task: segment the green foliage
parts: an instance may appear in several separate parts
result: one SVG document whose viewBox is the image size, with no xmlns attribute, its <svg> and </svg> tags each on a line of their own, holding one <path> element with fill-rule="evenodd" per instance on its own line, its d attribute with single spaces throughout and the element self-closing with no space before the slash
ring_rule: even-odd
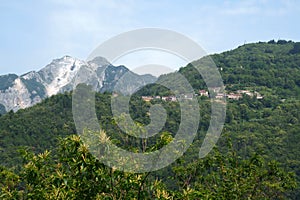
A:
<svg viewBox="0 0 300 200">
<path fill-rule="evenodd" d="M 19 196 L 20 192 L 17 190 L 19 185 L 20 185 L 20 177 L 16 174 L 11 171 L 6 169 L 6 168 L 0 166 L 0 187 L 1 189 L 0 194 L 0 198 L 3 199 L 17 199 L 21 196 Z"/>
<path fill-rule="evenodd" d="M 223 80 L 226 85 L 231 87 L 236 86 L 236 89 L 242 89 L 246 87 L 258 88 L 263 87 L 271 88 L 273 93 L 277 95 L 281 98 L 292 97 L 299 97 L 300 77 L 300 57 L 298 53 L 291 54 L 291 50 L 293 53 L 298 47 L 298 43 L 278 41 L 277 44 L 272 42 L 264 43 L 263 42 L 243 45 L 234 50 L 219 54 L 211 55 L 218 68 L 223 69 L 221 72 Z"/>
<path fill-rule="evenodd" d="M 55 156 L 49 151 L 35 155 L 27 151 L 22 152 L 25 162 L 18 176 L 5 170 L 1 171 L 2 180 L 1 184 L 4 186 L 0 194 L 3 199 L 65 199 L 152 199 L 163 193 L 163 184 L 157 181 L 150 183 L 147 179 L 148 174 L 137 174 L 120 172 L 105 166 L 98 161 L 88 152 L 87 147 L 83 144 L 78 136 L 71 136 L 60 141 L 60 145 Z M 14 181 L 12 184 L 10 180 Z"/>
<path fill-rule="evenodd" d="M 297 53 L 298 43 L 287 41 L 270 41 L 266 43 L 246 44 L 234 50 L 212 56 L 222 75 L 228 91 L 235 91 L 239 89 L 245 89 L 258 92 L 265 97 L 261 100 L 245 95 L 241 100 L 228 100 L 226 120 L 222 134 L 226 134 L 232 141 L 232 149 L 227 149 L 226 139 L 221 137 L 214 152 L 204 159 L 198 161 L 199 148 L 209 126 L 210 116 L 210 102 L 208 98 L 198 98 L 201 119 L 199 123 L 198 135 L 184 156 L 171 166 L 150 174 L 129 174 L 112 170 L 104 166 L 92 157 L 77 137 L 73 136 L 62 140 L 58 148 L 58 137 L 64 138 L 76 133 L 72 115 L 72 103 L 71 94 L 67 93 L 53 96 L 34 106 L 17 112 L 8 112 L 0 117 L 0 156 L 1 164 L 7 167 L 13 167 L 8 170 L 1 167 L 1 185 L 2 191 L 0 199 L 45 198 L 59 198 L 63 199 L 90 198 L 85 195 L 90 193 L 91 198 L 105 199 L 143 198 L 172 199 L 271 199 L 285 198 L 296 199 L 300 194 L 299 187 L 290 192 L 295 186 L 293 177 L 288 171 L 295 172 L 298 186 L 300 182 L 300 133 L 300 103 L 299 99 L 300 89 L 300 54 Z M 166 110 L 167 120 L 161 131 L 153 137 L 145 139 L 136 138 L 125 133 L 118 127 L 117 123 L 125 123 L 123 119 L 129 117 L 121 114 L 118 119 L 111 114 L 111 93 L 96 94 L 95 99 L 96 112 L 100 125 L 114 144 L 124 149 L 136 152 L 152 151 L 166 145 L 176 134 L 181 121 L 181 110 L 178 102 L 167 102 L 156 99 L 146 103 L 141 99 L 140 95 L 167 96 L 175 92 L 154 83 L 142 89 L 130 98 L 129 115 L 140 128 L 151 123 L 149 112 L 152 105 L 161 104 Z M 196 91 L 207 86 L 191 64 L 178 70 L 191 84 Z M 21 158 L 16 151 L 22 146 L 26 146 L 36 154 L 26 153 L 26 165 L 21 166 Z M 158 83 L 174 81 L 175 74 L 160 76 Z M 182 90 L 179 82 L 176 92 Z M 122 97 L 126 103 L 128 97 Z M 64 175 L 59 176 L 58 171 Z M 88 187 L 81 188 L 84 184 Z"/>
<path fill-rule="evenodd" d="M 249 159 L 245 160 L 241 160 L 231 148 L 227 154 L 223 154 L 216 150 L 204 159 L 197 160 L 184 166 L 182 162 L 174 167 L 175 180 L 179 186 L 180 190 L 171 190 L 167 189 L 163 182 L 156 179 L 149 179 L 149 173 L 137 174 L 117 171 L 102 164 L 89 153 L 87 146 L 82 143 L 79 136 L 70 136 L 61 140 L 56 155 L 46 150 L 44 153 L 34 154 L 28 151 L 23 151 L 23 156 L 25 160 L 23 167 L 18 175 L 11 172 L 3 168 L 0 169 L 1 185 L 2 189 L 0 193 L 1 199 L 118 199 L 227 199 L 260 199 L 283 198 L 286 191 L 293 189 L 296 185 L 295 180 L 292 174 L 284 172 L 275 162 L 266 163 L 262 157 L 255 155 Z M 161 138 L 161 143 L 166 143 L 168 139 Z"/>
<path fill-rule="evenodd" d="M 249 88 L 249 89 L 258 90 L 263 94 L 270 90 L 272 91 L 272 94 L 284 99 L 288 97 L 300 98 L 300 54 L 296 52 L 300 51 L 299 42 L 295 43 L 291 41 L 280 40 L 276 42 L 274 41 L 246 44 L 236 49 L 218 54 L 210 55 L 220 72 L 227 90 L 235 90 Z M 179 73 L 185 76 L 185 77 L 197 93 L 199 89 L 206 89 L 206 84 L 195 67 L 199 67 L 199 64 L 205 62 L 205 57 L 184 67 L 180 68 L 178 72 L 160 76 L 157 83 L 162 82 L 166 80 L 178 82 L 178 80 L 173 78 L 175 73 Z M 160 94 L 167 95 L 171 93 L 163 87 L 156 85 L 149 85 L 138 94 L 143 95 L 155 95 Z M 178 90 L 180 90 L 180 83 L 178 86 Z M 211 85 L 215 83 L 210 83 Z"/>
<path fill-rule="evenodd" d="M 173 168 L 177 182 L 181 192 L 179 198 L 182 199 L 284 199 L 286 190 L 292 189 L 296 187 L 296 182 L 293 173 L 287 173 L 279 167 L 277 163 L 273 161 L 267 162 L 262 157 L 257 154 L 252 155 L 249 159 L 241 159 L 232 148 L 231 144 L 226 153 L 222 153 L 216 149 L 203 159 L 199 159 L 185 165 L 181 163 L 177 166 Z"/>
<path fill-rule="evenodd" d="M 300 53 L 300 42 L 296 42 L 298 43 L 295 43 L 293 49 L 290 50 L 291 55 L 292 54 L 296 54 Z"/>
<path fill-rule="evenodd" d="M 71 103 L 71 98 L 70 94 L 61 94 L 45 100 L 43 103 L 24 110 L 20 110 L 16 113 L 10 112 L 0 117 L 0 156 L 1 164 L 10 167 L 18 165 L 21 161 L 21 159 L 17 151 L 20 147 L 25 146 L 30 148 L 38 153 L 42 152 L 47 149 L 51 149 L 56 146 L 58 136 L 63 137 L 75 133 L 75 128 L 72 116 Z"/>
</svg>

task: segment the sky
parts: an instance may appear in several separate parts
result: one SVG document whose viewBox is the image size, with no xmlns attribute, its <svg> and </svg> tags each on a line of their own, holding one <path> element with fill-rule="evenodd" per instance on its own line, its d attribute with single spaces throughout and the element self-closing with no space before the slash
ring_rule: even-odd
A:
<svg viewBox="0 0 300 200">
<path fill-rule="evenodd" d="M 69 0 L 2 0 L 0 4 L 0 75 L 14 73 L 20 75 L 32 70 L 39 70 L 48 64 L 54 59 L 69 55 L 84 60 L 101 43 L 121 33 L 135 29 L 152 27 L 172 30 L 185 35 L 199 44 L 208 54 L 217 53 L 233 49 L 245 43 L 283 39 L 289 40 L 300 41 L 300 1 L 294 0 L 231 0 L 223 1 L 217 0 L 213 1 L 205 0 L 201 1 L 195 0 L 185 1 L 171 0 Z M 142 60 L 147 63 L 153 60 L 150 55 L 147 60 L 138 54 L 127 59 L 119 60 L 118 64 L 133 65 Z M 165 61 L 169 65 L 175 64 L 182 65 L 178 60 L 160 56 L 173 61 Z"/>
</svg>

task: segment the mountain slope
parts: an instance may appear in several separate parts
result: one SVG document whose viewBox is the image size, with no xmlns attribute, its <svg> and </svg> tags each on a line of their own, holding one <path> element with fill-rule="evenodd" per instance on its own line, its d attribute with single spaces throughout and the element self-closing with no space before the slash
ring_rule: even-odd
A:
<svg viewBox="0 0 300 200">
<path fill-rule="evenodd" d="M 226 86 L 226 90 L 232 91 L 240 89 L 244 89 L 248 87 L 256 90 L 264 95 L 272 93 L 273 95 L 277 95 L 283 99 L 289 97 L 300 98 L 300 49 L 299 51 L 300 42 L 295 42 L 282 40 L 276 41 L 272 40 L 268 42 L 261 42 L 242 45 L 235 49 L 218 54 L 211 55 L 222 76 L 223 81 Z M 196 73 L 192 66 L 188 66 L 188 67 L 180 69 L 179 72 L 185 75 L 192 85 L 196 88 L 200 86 L 205 88 L 205 83 L 201 80 L 201 76 Z M 197 65 L 198 60 L 193 63 L 193 64 Z"/>
<path fill-rule="evenodd" d="M 234 148 L 238 150 L 238 155 L 247 158 L 252 153 L 257 153 L 268 159 L 275 159 L 284 167 L 295 172 L 300 184 L 300 148 L 299 144 L 300 132 L 300 103 L 299 99 L 300 77 L 300 51 L 296 51 L 299 43 L 278 41 L 274 42 L 247 44 L 233 50 L 212 56 L 223 77 L 227 90 L 233 90 L 248 88 L 259 91 L 265 97 L 260 100 L 246 96 L 238 100 L 229 100 L 227 107 L 226 122 L 217 147 L 224 147 L 224 134 L 232 140 Z M 59 136 L 64 136 L 76 133 L 72 116 L 70 94 L 59 94 L 46 99 L 41 103 L 26 109 L 22 109 L 15 113 L 10 112 L 0 117 L 0 153 L 2 164 L 11 166 L 19 162 L 16 150 L 21 146 L 26 145 L 39 152 L 47 148 L 52 149 Z M 104 123 L 105 130 L 109 129 L 121 137 L 122 135 L 116 127 L 111 115 L 109 94 L 96 94 L 96 100 L 97 114 L 99 121 Z M 198 131 L 199 135 L 192 146 L 198 153 L 201 143 L 202 135 L 206 133 L 210 118 L 210 105 L 208 99 L 200 97 L 199 101 L 201 115 Z M 193 68 L 189 65 L 178 71 L 187 78 L 196 91 L 205 87 L 205 83 Z M 133 105 L 140 105 L 131 111 L 132 116 L 138 115 L 138 122 L 145 124 L 150 121 L 145 120 L 151 102 L 138 101 L 138 98 L 133 98 Z M 164 127 L 171 133 L 177 132 L 171 129 L 177 126 L 180 121 L 180 112 L 175 102 L 170 102 L 170 107 L 172 122 Z M 146 91 L 141 90 L 140 95 L 157 95 L 164 91 L 155 85 L 150 87 L 145 87 Z M 105 68 L 97 68 L 98 77 L 105 76 L 105 69 L 110 68 L 109 65 Z M 16 79 L 15 75 L 10 75 L 10 80 L 5 87 L 9 87 Z M 294 199 L 300 196 L 300 187 L 293 195 Z M 113 76 L 108 76 L 113 79 L 105 79 L 110 83 L 115 84 Z M 114 74 L 114 70 L 107 70 L 110 72 Z M 104 80 L 102 89 L 106 84 Z M 120 70 L 125 70 L 121 65 Z M 102 62 L 101 59 L 94 62 Z M 164 75 L 161 79 L 169 75 Z"/>
</svg>

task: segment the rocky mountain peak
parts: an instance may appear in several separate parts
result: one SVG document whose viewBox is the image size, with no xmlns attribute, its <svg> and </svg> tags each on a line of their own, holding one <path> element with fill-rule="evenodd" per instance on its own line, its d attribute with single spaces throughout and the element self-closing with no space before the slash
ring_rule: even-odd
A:
<svg viewBox="0 0 300 200">
<path fill-rule="evenodd" d="M 5 107 L 6 111 L 13 110 L 15 111 L 21 108 L 25 108 L 33 105 L 39 102 L 43 99 L 50 96 L 67 91 L 71 91 L 78 83 L 78 81 L 91 85 L 98 91 L 102 92 L 107 91 L 111 91 L 120 77 L 129 71 L 131 74 L 130 79 L 134 80 L 143 85 L 154 82 L 157 78 L 146 76 L 141 76 L 131 72 L 124 66 L 115 67 L 104 58 L 102 57 L 97 57 L 88 62 L 67 55 L 60 58 L 56 59 L 37 72 L 34 70 L 20 76 L 14 75 L 8 75 L 0 76 L 0 107 Z M 134 81 L 129 81 L 123 84 L 122 92 L 125 94 L 129 94 L 133 92 L 133 88 L 132 85 Z M 92 74 L 96 75 L 91 77 Z"/>
</svg>

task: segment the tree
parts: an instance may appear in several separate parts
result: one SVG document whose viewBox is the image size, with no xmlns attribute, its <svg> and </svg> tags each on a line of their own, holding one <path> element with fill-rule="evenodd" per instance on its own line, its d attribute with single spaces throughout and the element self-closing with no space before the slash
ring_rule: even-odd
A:
<svg viewBox="0 0 300 200">
<path fill-rule="evenodd" d="M 26 150 L 22 151 L 25 163 L 19 175 L 17 175 L 3 168 L 0 169 L 0 184 L 1 188 L 0 199 L 256 199 L 285 198 L 285 192 L 295 188 L 296 183 L 293 174 L 284 172 L 275 162 L 265 162 L 263 158 L 257 154 L 246 160 L 240 159 L 230 145 L 230 152 L 224 154 L 215 149 L 209 156 L 203 159 L 198 159 L 186 165 L 181 163 L 173 167 L 173 170 L 179 189 L 171 190 L 167 189 L 163 182 L 158 180 L 153 177 L 150 179 L 151 174 L 149 172 L 140 174 L 134 173 L 127 173 L 110 168 L 102 164 L 90 154 L 87 147 L 81 141 L 79 136 L 74 135 L 61 140 L 56 154 L 46 151 L 40 154 L 33 154 Z M 161 141 L 162 144 L 169 141 L 169 136 L 166 141 Z"/>
<path fill-rule="evenodd" d="M 291 55 L 292 54 L 296 54 L 300 53 L 300 42 L 296 42 L 298 43 L 295 43 L 293 49 L 290 50 Z"/>
<path fill-rule="evenodd" d="M 180 162 L 180 165 L 173 168 L 179 188 L 181 192 L 177 193 L 177 198 L 182 199 L 281 199 L 286 198 L 285 192 L 294 189 L 296 186 L 295 178 L 293 173 L 287 173 L 274 161 L 266 162 L 263 157 L 256 154 L 252 155 L 249 159 L 241 159 L 233 149 L 231 143 L 229 143 L 229 149 L 228 153 L 222 153 L 216 149 L 212 152 L 206 158 L 197 160 L 184 166 Z"/>
<path fill-rule="evenodd" d="M 0 199 L 92 199 L 133 199 L 138 197 L 138 199 L 147 199 L 163 197 L 168 197 L 166 192 L 162 183 L 158 181 L 149 182 L 147 178 L 150 173 L 139 174 L 127 173 L 110 168 L 102 164 L 94 157 L 90 154 L 87 148 L 81 141 L 79 136 L 74 135 L 61 140 L 56 155 L 49 151 L 36 155 L 25 149 L 22 153 L 25 160 L 25 163 L 19 175 L 13 173 L 1 168 L 0 173 L 1 180 L 0 185 L 2 189 L 0 195 Z"/>
</svg>

